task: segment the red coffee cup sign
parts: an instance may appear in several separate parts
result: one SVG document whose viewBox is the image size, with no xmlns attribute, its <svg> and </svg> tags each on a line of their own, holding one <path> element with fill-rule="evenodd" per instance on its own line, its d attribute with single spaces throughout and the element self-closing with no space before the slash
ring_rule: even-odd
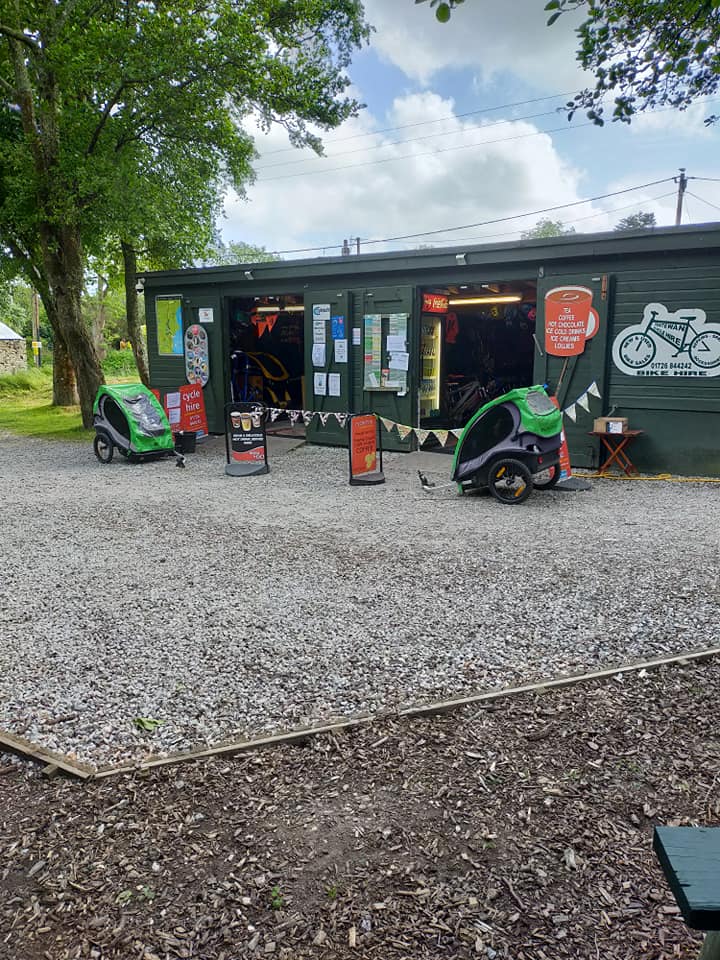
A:
<svg viewBox="0 0 720 960">
<path fill-rule="evenodd" d="M 597 332 L 598 324 L 597 312 L 592 308 L 592 290 L 579 286 L 564 286 L 551 289 L 545 296 L 545 349 L 549 355 L 568 357 L 582 354 L 585 347 L 585 341 Z"/>
</svg>

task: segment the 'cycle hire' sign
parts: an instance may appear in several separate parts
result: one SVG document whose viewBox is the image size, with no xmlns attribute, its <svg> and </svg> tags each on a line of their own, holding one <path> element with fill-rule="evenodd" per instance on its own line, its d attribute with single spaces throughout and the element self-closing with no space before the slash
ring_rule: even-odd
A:
<svg viewBox="0 0 720 960">
<path fill-rule="evenodd" d="M 706 312 L 697 308 L 680 309 L 672 313 L 661 303 L 650 303 L 645 306 L 642 322 L 623 329 L 613 342 L 613 360 L 617 368 L 629 376 L 656 376 L 706 378 L 720 376 L 720 324 L 706 322 Z"/>
</svg>

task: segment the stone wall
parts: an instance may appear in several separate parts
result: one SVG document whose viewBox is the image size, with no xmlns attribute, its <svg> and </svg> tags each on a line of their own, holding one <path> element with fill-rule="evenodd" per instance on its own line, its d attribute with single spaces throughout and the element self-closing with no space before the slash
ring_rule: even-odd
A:
<svg viewBox="0 0 720 960">
<path fill-rule="evenodd" d="M 24 339 L 16 340 L 0 340 L 0 375 L 16 373 L 27 369 L 26 348 L 26 343 Z"/>
</svg>

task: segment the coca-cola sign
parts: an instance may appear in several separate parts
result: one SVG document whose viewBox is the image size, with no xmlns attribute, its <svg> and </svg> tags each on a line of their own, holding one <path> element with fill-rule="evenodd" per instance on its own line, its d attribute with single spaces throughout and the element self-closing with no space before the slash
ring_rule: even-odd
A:
<svg viewBox="0 0 720 960">
<path fill-rule="evenodd" d="M 441 295 L 423 293 L 422 313 L 448 313 L 448 297 Z"/>
</svg>

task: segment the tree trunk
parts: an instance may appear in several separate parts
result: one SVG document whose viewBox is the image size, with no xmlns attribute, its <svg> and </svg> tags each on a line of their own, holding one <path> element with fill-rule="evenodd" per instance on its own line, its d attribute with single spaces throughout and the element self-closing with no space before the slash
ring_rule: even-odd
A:
<svg viewBox="0 0 720 960">
<path fill-rule="evenodd" d="M 94 399 L 100 386 L 105 382 L 90 333 L 83 320 L 81 309 L 81 298 L 83 286 L 83 270 L 82 247 L 79 231 L 75 226 L 59 226 L 43 223 L 40 227 L 42 248 L 45 270 L 54 305 L 56 329 L 63 341 L 75 372 L 83 425 L 87 429 L 92 428 Z"/>
<path fill-rule="evenodd" d="M 104 331 L 107 320 L 107 296 L 109 288 L 109 284 L 106 279 L 97 273 L 97 309 L 92 318 L 92 336 L 93 342 L 98 358 L 102 361 L 106 356 L 106 351 L 104 339 Z"/>
<path fill-rule="evenodd" d="M 71 360 L 62 337 L 55 330 L 54 341 L 53 368 L 53 406 L 68 406 L 77 405 L 79 401 L 76 386 L 75 375 Z"/>
<path fill-rule="evenodd" d="M 137 267 L 136 252 L 132 244 L 122 241 L 121 245 L 124 267 L 126 310 L 128 332 L 136 362 L 140 379 L 146 387 L 150 387 L 150 381 L 146 347 L 139 321 L 137 299 L 138 295 L 135 290 Z"/>
</svg>

